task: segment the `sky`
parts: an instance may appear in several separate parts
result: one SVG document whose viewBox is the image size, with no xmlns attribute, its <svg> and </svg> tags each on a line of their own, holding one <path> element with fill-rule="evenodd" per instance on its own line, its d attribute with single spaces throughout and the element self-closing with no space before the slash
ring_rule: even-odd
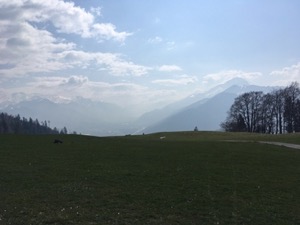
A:
<svg viewBox="0 0 300 225">
<path fill-rule="evenodd" d="M 202 0 L 85 0 L 0 0 L 0 102 L 26 100 L 37 96 L 43 97 L 59 102 L 68 102 L 80 97 L 98 101 L 108 102 L 133 109 L 138 114 L 160 107 L 194 93 L 202 92 L 236 77 L 245 78 L 250 84 L 273 86 L 281 85 L 285 86 L 294 81 L 300 81 L 300 0 L 229 0 L 225 1 L 217 0 L 206 1 Z"/>
</svg>

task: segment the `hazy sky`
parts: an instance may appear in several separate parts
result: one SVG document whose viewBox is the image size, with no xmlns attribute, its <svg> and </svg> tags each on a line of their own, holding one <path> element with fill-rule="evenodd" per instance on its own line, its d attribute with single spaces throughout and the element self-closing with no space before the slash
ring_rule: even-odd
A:
<svg viewBox="0 0 300 225">
<path fill-rule="evenodd" d="M 82 0 L 73 1 L 53 0 L 0 0 L 0 102 L 13 99 L 22 99 L 35 96 L 40 96 L 58 100 L 67 100 L 76 98 L 77 96 L 125 105 L 142 110 L 146 110 L 186 96 L 196 91 L 200 92 L 235 77 L 244 78 L 252 84 L 263 85 L 286 85 L 293 81 L 300 81 L 300 0 L 212 0 L 208 1 L 196 0 Z"/>
</svg>

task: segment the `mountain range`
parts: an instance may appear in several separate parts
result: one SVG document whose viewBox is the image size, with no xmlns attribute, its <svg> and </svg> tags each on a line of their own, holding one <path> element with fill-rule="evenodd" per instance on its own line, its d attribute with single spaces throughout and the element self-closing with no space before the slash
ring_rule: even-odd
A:
<svg viewBox="0 0 300 225">
<path fill-rule="evenodd" d="M 243 93 L 251 91 L 260 91 L 267 92 L 272 91 L 276 87 L 266 87 L 250 85 L 244 80 L 239 78 L 235 78 L 221 85 L 219 85 L 206 92 L 196 93 L 176 102 L 144 114 L 138 118 L 132 118 L 129 110 L 107 102 L 97 102 L 78 97 L 75 101 L 54 101 L 47 98 L 35 97 L 30 99 L 24 98 L 16 102 L 3 102 L 0 106 L 0 110 L 9 114 L 14 115 L 18 114 L 22 117 L 37 119 L 41 121 L 47 121 L 50 126 L 59 128 L 67 127 L 69 132 L 75 131 L 78 133 L 102 136 L 108 136 L 130 134 L 150 133 L 164 131 L 173 131 L 192 130 L 196 127 L 200 130 L 220 130 L 220 123 L 226 119 L 227 113 L 237 96 Z"/>
<path fill-rule="evenodd" d="M 127 128 L 127 124 L 123 122 L 129 120 L 130 116 L 126 114 L 122 108 L 110 103 L 100 102 L 95 102 L 88 99 L 78 98 L 74 101 L 62 103 L 56 103 L 44 98 L 34 98 L 29 100 L 19 102 L 15 104 L 11 104 L 1 109 L 2 111 L 12 115 L 16 115 L 18 114 L 22 117 L 28 118 L 30 117 L 34 119 L 36 118 L 40 121 L 46 120 L 51 127 L 56 127 L 58 128 L 67 127 L 70 132 L 76 131 L 78 133 L 103 136 L 112 135 L 120 135 L 124 133 Z"/>
<path fill-rule="evenodd" d="M 199 130 L 205 130 L 209 131 L 220 130 L 220 124 L 226 119 L 228 111 L 233 103 L 235 98 L 239 95 L 246 92 L 255 91 L 262 91 L 266 93 L 272 91 L 275 87 L 266 87 L 251 85 L 247 84 L 243 82 L 244 83 L 236 83 L 226 89 L 227 85 L 223 85 L 224 89 L 218 87 L 219 92 L 211 97 L 203 98 L 185 107 L 157 122 L 147 127 L 142 131 L 145 133 L 150 133 L 162 131 L 175 131 L 190 130 L 194 130 L 195 126 Z"/>
</svg>

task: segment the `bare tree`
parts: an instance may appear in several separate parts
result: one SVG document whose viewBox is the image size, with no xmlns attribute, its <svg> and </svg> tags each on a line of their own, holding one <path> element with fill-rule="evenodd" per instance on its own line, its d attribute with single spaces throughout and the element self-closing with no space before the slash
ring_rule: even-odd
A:
<svg viewBox="0 0 300 225">
<path fill-rule="evenodd" d="M 262 103 L 263 92 L 249 92 L 241 95 L 236 98 L 232 106 L 231 106 L 227 120 L 229 123 L 225 124 L 224 122 L 223 126 L 230 126 L 230 124 L 233 126 L 239 126 L 236 128 L 241 129 L 246 129 L 246 131 L 251 132 L 257 132 L 259 128 L 260 116 L 260 111 Z"/>
<path fill-rule="evenodd" d="M 284 91 L 283 89 L 279 89 L 271 93 L 274 97 L 274 101 L 275 125 L 275 133 L 278 134 L 278 133 L 282 134 L 283 132 L 283 126 L 284 102 Z"/>
<path fill-rule="evenodd" d="M 297 117 L 297 100 L 299 100 L 300 96 L 300 92 L 299 85 L 297 82 L 293 82 L 292 84 L 284 89 L 284 101 L 285 99 L 284 106 L 284 117 L 287 133 L 296 132 L 296 128 L 297 120 L 296 115 Z"/>
<path fill-rule="evenodd" d="M 241 95 L 236 98 L 228 113 L 226 121 L 221 124 L 221 127 L 227 131 L 242 131 L 268 133 L 272 133 L 281 134 L 285 132 L 300 132 L 300 90 L 298 82 L 293 82 L 292 84 L 284 89 L 279 89 L 267 94 L 263 94 L 263 92 L 249 92 Z"/>
<path fill-rule="evenodd" d="M 261 109 L 260 122 L 261 120 L 260 128 L 260 132 L 265 133 L 273 133 L 274 131 L 275 124 L 274 120 L 275 116 L 275 111 L 274 100 L 275 98 L 273 94 L 272 94 L 269 93 L 264 95 L 262 101 Z"/>
</svg>

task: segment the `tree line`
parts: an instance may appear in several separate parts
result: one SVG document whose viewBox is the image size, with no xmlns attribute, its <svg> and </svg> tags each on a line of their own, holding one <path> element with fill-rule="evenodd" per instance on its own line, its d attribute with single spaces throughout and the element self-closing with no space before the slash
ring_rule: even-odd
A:
<svg viewBox="0 0 300 225">
<path fill-rule="evenodd" d="M 298 82 L 294 82 L 284 88 L 280 88 L 265 94 L 260 91 L 249 92 L 242 94 L 236 98 L 228 113 L 226 120 L 220 125 L 225 131 L 240 132 L 246 132 L 269 133 L 278 134 L 287 133 L 300 132 L 300 90 Z"/>
<path fill-rule="evenodd" d="M 67 134 L 68 132 L 66 127 L 62 128 L 64 129 L 59 130 L 55 127 L 53 129 L 49 127 L 47 121 L 39 122 L 38 119 L 33 120 L 32 118 L 27 119 L 26 117 L 21 118 L 20 115 L 14 116 L 2 112 L 1 114 L 0 112 L 0 134 Z"/>
</svg>

